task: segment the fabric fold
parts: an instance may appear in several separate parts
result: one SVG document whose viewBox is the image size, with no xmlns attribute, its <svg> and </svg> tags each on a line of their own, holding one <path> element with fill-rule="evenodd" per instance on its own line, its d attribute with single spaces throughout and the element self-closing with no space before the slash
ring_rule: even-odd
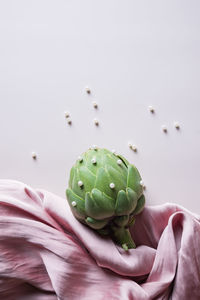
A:
<svg viewBox="0 0 200 300">
<path fill-rule="evenodd" d="M 94 231 L 76 220 L 71 212 L 66 199 L 62 198 L 42 189 L 34 189 L 24 183 L 12 180 L 0 180 L 0 299 L 11 300 L 52 300 L 56 299 L 63 300 L 67 299 L 96 300 L 111 299 L 115 300 L 180 299 L 200 299 L 200 217 L 175 204 L 167 203 L 163 205 L 146 207 L 142 213 L 137 216 L 135 224 L 131 229 L 131 233 L 138 248 L 125 251 L 114 243 L 110 238 L 104 238 Z"/>
</svg>

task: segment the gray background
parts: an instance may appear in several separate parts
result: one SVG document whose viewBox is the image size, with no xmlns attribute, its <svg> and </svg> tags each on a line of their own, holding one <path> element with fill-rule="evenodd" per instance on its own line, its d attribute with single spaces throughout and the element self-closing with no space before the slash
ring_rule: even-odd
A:
<svg viewBox="0 0 200 300">
<path fill-rule="evenodd" d="M 147 187 L 146 192 L 147 203 L 153 205 L 171 201 L 181 204 L 193 211 L 200 213 L 199 195 L 200 177 L 200 123 L 199 119 L 200 109 L 200 53 L 200 1 L 174 1 L 89 0 L 80 1 L 24 0 L 0 0 L 0 174 L 1 178 L 20 180 L 36 188 L 43 188 L 65 197 L 69 171 L 77 156 L 93 144 L 111 149 L 115 148 L 137 166 Z M 67 124 L 64 114 L 65 110 L 70 111 L 73 123 L 71 127 Z M 130 140 L 139 147 L 137 154 L 130 150 L 127 145 Z M 177 131 L 173 125 L 174 120 L 180 122 L 181 130 Z M 148 105 L 153 105 L 156 112 L 153 116 L 148 110 Z M 95 117 L 99 119 L 100 125 L 97 129 L 92 122 Z M 164 123 L 168 128 L 168 134 L 164 134 L 160 129 Z M 93 92 L 88 96 L 83 89 L 88 85 Z M 92 105 L 92 101 L 97 101 L 100 107 L 96 112 Z M 35 162 L 31 156 L 33 150 L 39 155 Z"/>
</svg>

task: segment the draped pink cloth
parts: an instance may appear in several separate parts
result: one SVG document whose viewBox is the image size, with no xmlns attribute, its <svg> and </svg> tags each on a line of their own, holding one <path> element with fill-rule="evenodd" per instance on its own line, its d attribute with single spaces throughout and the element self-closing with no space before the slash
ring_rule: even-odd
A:
<svg viewBox="0 0 200 300">
<path fill-rule="evenodd" d="M 137 300 L 156 299 L 191 300 L 200 299 L 200 217 L 191 213 L 178 205 L 168 203 L 164 205 L 148 207 L 137 217 L 136 222 L 132 229 L 132 234 L 137 245 L 137 249 L 126 251 L 114 244 L 111 239 L 100 237 L 97 233 L 78 222 L 73 216 L 66 200 L 44 190 L 36 190 L 20 182 L 9 180 L 0 180 L 0 299 L 7 300 L 52 300 L 56 299 L 83 300 Z"/>
</svg>

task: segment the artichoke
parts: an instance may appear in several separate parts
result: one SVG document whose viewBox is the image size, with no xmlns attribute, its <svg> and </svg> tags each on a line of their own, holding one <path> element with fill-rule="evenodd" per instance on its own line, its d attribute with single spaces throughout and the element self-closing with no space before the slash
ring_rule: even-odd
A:
<svg viewBox="0 0 200 300">
<path fill-rule="evenodd" d="M 106 149 L 101 149 L 94 146 L 80 156 L 72 168 L 70 173 L 69 186 L 66 191 L 66 195 L 73 214 L 79 221 L 94 229 L 102 235 L 108 235 L 117 243 L 122 246 L 125 250 L 136 247 L 128 228 L 134 223 L 135 215 L 139 214 L 144 209 L 145 199 L 143 193 L 143 185 L 141 181 L 141 177 L 136 167 L 128 162 L 124 157 Z"/>
</svg>

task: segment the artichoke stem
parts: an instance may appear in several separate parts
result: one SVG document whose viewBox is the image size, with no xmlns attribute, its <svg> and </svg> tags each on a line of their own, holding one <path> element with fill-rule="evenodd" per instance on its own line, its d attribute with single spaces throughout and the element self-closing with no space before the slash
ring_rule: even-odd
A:
<svg viewBox="0 0 200 300">
<path fill-rule="evenodd" d="M 121 245 L 124 250 L 126 250 L 136 248 L 136 246 L 131 236 L 129 229 L 128 229 L 124 227 L 119 228 L 115 227 L 111 229 L 113 229 L 113 237 L 116 242 L 117 243 Z"/>
</svg>

